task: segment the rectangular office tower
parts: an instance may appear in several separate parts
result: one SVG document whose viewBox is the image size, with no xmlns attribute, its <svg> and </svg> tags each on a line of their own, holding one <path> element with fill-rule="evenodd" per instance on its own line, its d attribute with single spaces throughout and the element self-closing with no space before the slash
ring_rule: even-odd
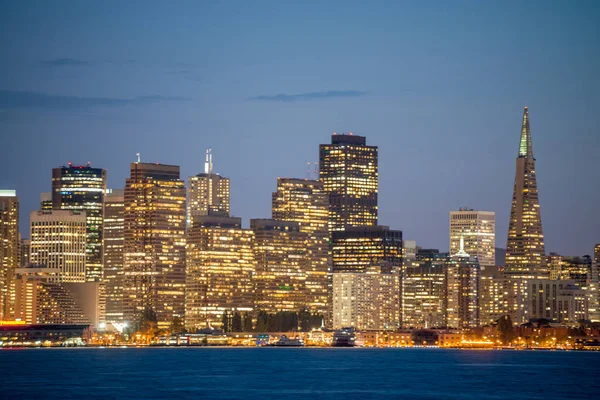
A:
<svg viewBox="0 0 600 400">
<path fill-rule="evenodd" d="M 66 166 L 52 169 L 52 206 L 54 210 L 65 210 L 85 212 L 87 220 L 86 243 L 86 281 L 102 281 L 102 243 L 103 221 L 103 209 L 104 195 L 106 188 L 106 170 L 99 168 L 92 168 L 89 163 L 84 166 L 75 166 L 70 163 Z"/>
<path fill-rule="evenodd" d="M 459 211 L 450 211 L 450 253 L 455 254 L 459 249 L 460 237 L 464 238 L 464 248 L 465 252 L 472 256 L 477 257 L 482 268 L 495 266 L 495 212 L 474 210 L 469 208 L 460 208 Z"/>
<path fill-rule="evenodd" d="M 208 327 L 219 328 L 223 326 L 223 320 L 229 313 L 253 311 L 253 276 L 256 271 L 256 263 L 254 253 L 254 232 L 241 228 L 241 219 L 219 214 L 218 215 L 195 216 L 187 235 L 187 248 L 186 257 L 187 261 L 186 316 L 185 320 L 186 326 L 191 331 Z"/>
<path fill-rule="evenodd" d="M 396 230 L 391 230 L 386 226 L 366 226 L 362 227 L 351 227 L 344 231 L 332 231 L 332 253 L 333 273 L 342 272 L 365 272 L 370 266 L 379 265 L 385 263 L 390 266 L 402 267 L 402 231 Z"/>
<path fill-rule="evenodd" d="M 19 220 L 19 202 L 15 190 L 0 190 L 0 320 L 7 320 L 13 317 L 14 313 L 14 276 L 15 270 L 19 265 L 19 234 L 18 230 Z"/>
<path fill-rule="evenodd" d="M 124 189 L 108 189 L 105 196 L 104 208 L 103 257 L 103 270 L 105 287 L 106 305 L 106 322 L 123 322 L 123 262 L 124 240 Z"/>
<path fill-rule="evenodd" d="M 366 146 L 366 137 L 350 134 L 339 134 L 333 133 L 331 144 L 320 144 L 320 170 L 319 175 L 325 191 L 329 196 L 329 231 L 341 231 L 352 226 L 372 226 L 377 225 L 378 219 L 378 148 L 374 146 Z"/>
<path fill-rule="evenodd" d="M 188 178 L 187 195 L 187 224 L 188 228 L 192 224 L 193 215 L 207 215 L 211 212 L 223 212 L 228 215 L 230 211 L 230 179 L 213 172 L 212 154 L 211 149 L 207 149 L 204 172 Z"/>
<path fill-rule="evenodd" d="M 307 302 L 306 273 L 310 261 L 307 249 L 308 234 L 300 231 L 298 223 L 294 222 L 263 219 L 252 219 L 250 227 L 255 236 L 254 251 L 256 262 L 256 271 L 253 277 L 254 287 L 254 303 L 255 309 L 272 313 L 283 311 L 301 311 L 308 307 Z"/>
<path fill-rule="evenodd" d="M 86 281 L 86 243 L 87 221 L 85 212 L 60 210 L 52 211 L 34 211 L 30 213 L 30 260 L 32 264 L 43 266 L 54 271 L 54 276 L 48 280 L 52 282 L 79 283 Z"/>
<path fill-rule="evenodd" d="M 415 255 L 415 259 L 412 263 L 404 265 L 404 271 L 402 279 L 402 306 L 403 328 L 423 328 L 428 329 L 445 326 L 446 276 L 446 263 L 448 259 L 448 253 L 441 253 L 436 249 L 418 249 Z"/>
<path fill-rule="evenodd" d="M 480 266 L 476 257 L 473 257 L 464 251 L 463 241 L 461 238 L 458 252 L 450 257 L 446 264 L 446 326 L 453 328 L 473 328 L 479 326 L 480 322 L 479 317 L 480 305 L 479 301 L 480 279 L 481 273 Z"/>
<path fill-rule="evenodd" d="M 272 194 L 272 219 L 279 221 L 289 221 L 298 223 L 300 232 L 307 234 L 306 252 L 305 257 L 308 261 L 306 268 L 306 275 L 307 305 L 312 312 L 324 315 L 328 312 L 328 292 L 331 271 L 328 263 L 329 251 L 328 208 L 328 196 L 324 191 L 322 182 L 313 180 L 288 178 L 278 178 L 277 185 L 277 191 Z"/>
<path fill-rule="evenodd" d="M 140 321 L 143 314 L 155 313 L 159 329 L 168 328 L 175 318 L 183 319 L 185 308 L 185 236 L 186 196 L 184 183 L 180 178 L 180 166 L 135 162 L 130 166 L 130 177 L 126 179 L 124 195 L 124 288 L 123 309 L 125 322 Z"/>
</svg>

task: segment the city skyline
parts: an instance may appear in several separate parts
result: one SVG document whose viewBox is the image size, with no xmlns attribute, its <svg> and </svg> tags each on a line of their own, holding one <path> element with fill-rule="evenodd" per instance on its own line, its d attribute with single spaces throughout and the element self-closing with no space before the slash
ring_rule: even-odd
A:
<svg viewBox="0 0 600 400">
<path fill-rule="evenodd" d="M 7 62 L 0 66 L 0 129 L 13 135 L 9 146 L 2 146 L 1 169 L 7 172 L 0 175 L 0 188 L 17 190 L 21 205 L 20 230 L 27 233 L 27 214 L 38 209 L 39 193 L 50 191 L 50 170 L 69 162 L 107 169 L 109 188 L 122 188 L 136 153 L 145 161 L 180 165 L 183 178 L 202 170 L 205 148 L 211 147 L 218 160 L 219 172 L 231 179 L 231 210 L 248 226 L 250 218 L 269 218 L 270 198 L 278 177 L 305 178 L 307 162 L 318 161 L 317 145 L 325 143 L 332 132 L 355 132 L 379 148 L 379 223 L 399 229 L 422 246 L 447 249 L 448 212 L 464 206 L 496 212 L 498 248 L 507 234 L 520 111 L 526 104 L 532 113 L 546 250 L 571 255 L 590 254 L 597 239 L 593 228 L 599 225 L 597 176 L 595 162 L 598 120 L 598 53 L 593 51 L 600 36 L 596 20 L 598 5 L 579 1 L 577 5 L 532 3 L 470 4 L 468 14 L 455 4 L 440 8 L 389 3 L 367 9 L 360 6 L 307 11 L 302 6 L 256 7 L 185 5 L 196 18 L 172 19 L 185 28 L 167 21 L 148 36 L 137 35 L 146 20 L 159 20 L 176 12 L 168 9 L 118 9 L 127 23 L 115 21 L 110 30 L 105 11 L 75 4 L 67 15 L 58 15 L 42 6 L 26 9 L 2 5 L 3 36 L 13 38 L 6 46 Z M 30 36 L 43 18 L 48 35 Z M 345 22 L 356 21 L 364 15 L 364 26 Z M 309 22 L 314 27 L 307 35 L 304 28 Z M 207 23 L 232 19 L 232 24 Z M 510 20 L 512 29 L 502 29 Z M 443 38 L 431 32 L 444 31 Z"/>
</svg>

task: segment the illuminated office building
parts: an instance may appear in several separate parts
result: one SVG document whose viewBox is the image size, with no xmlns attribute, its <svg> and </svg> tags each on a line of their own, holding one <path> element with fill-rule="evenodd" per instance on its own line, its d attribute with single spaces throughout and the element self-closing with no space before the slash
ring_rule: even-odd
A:
<svg viewBox="0 0 600 400">
<path fill-rule="evenodd" d="M 450 257 L 446 264 L 446 326 L 454 328 L 471 328 L 479 326 L 479 313 L 480 267 L 476 257 L 472 257 L 464 251 L 463 242 L 461 238 L 458 252 Z"/>
<path fill-rule="evenodd" d="M 279 221 L 290 221 L 298 223 L 300 231 L 308 235 L 306 257 L 308 261 L 306 268 L 307 305 L 313 312 L 323 314 L 328 313 L 328 291 L 330 284 L 330 268 L 328 263 L 329 249 L 328 216 L 328 198 L 323 189 L 323 183 L 313 180 L 286 178 L 278 178 L 277 191 L 272 194 L 272 219 Z"/>
<path fill-rule="evenodd" d="M 523 307 L 524 303 L 525 289 L 523 285 L 527 282 L 519 279 L 511 279 L 506 277 L 500 273 L 481 275 L 480 290 L 480 310 L 479 317 L 481 325 L 489 325 L 495 323 L 502 317 L 509 315 L 514 325 L 524 322 Z"/>
<path fill-rule="evenodd" d="M 299 311 L 305 309 L 308 301 L 306 283 L 308 267 L 311 261 L 307 250 L 308 234 L 300 231 L 298 222 L 279 221 L 263 219 L 252 219 L 250 227 L 255 236 L 254 251 L 256 262 L 256 271 L 253 276 L 254 288 L 254 307 L 258 310 L 274 313 L 281 311 Z"/>
<path fill-rule="evenodd" d="M 210 149 L 207 149 L 204 172 L 188 178 L 187 193 L 187 225 L 190 226 L 194 215 L 208 215 L 209 211 L 214 212 L 224 212 L 229 215 L 230 209 L 230 179 L 213 172 L 212 153 Z"/>
<path fill-rule="evenodd" d="M 14 314 L 14 271 L 18 267 L 20 255 L 19 252 L 19 200 L 14 190 L 0 190 L 0 320 L 12 318 Z"/>
<path fill-rule="evenodd" d="M 86 212 L 60 210 L 52 211 L 34 211 L 30 213 L 30 260 L 32 264 L 42 265 L 56 272 L 51 282 L 65 282 L 78 283 L 86 281 Z"/>
<path fill-rule="evenodd" d="M 533 153 L 528 110 L 525 106 L 523 117 L 518 157 L 516 161 L 516 172 L 507 243 L 505 273 L 514 278 L 548 278 L 548 272 L 545 266 L 545 250 L 535 169 L 535 160 Z"/>
<path fill-rule="evenodd" d="M 589 293 L 589 303 L 588 305 L 589 317 L 592 322 L 600 322 L 600 243 L 595 245 L 594 252 L 594 259 L 591 266 L 590 278 Z"/>
<path fill-rule="evenodd" d="M 184 183 L 180 178 L 180 166 L 135 162 L 130 165 L 130 177 L 126 179 L 124 195 L 124 210 L 123 311 L 126 322 L 138 321 L 144 312 L 151 310 L 156 314 L 159 328 L 168 328 L 175 318 L 183 319 L 185 311 L 185 281 L 186 277 L 185 254 L 186 196 Z"/>
<path fill-rule="evenodd" d="M 84 166 L 76 166 L 69 163 L 70 165 L 52 169 L 52 206 L 54 210 L 65 210 L 85 212 L 87 220 L 86 265 L 86 281 L 102 281 L 102 243 L 103 221 L 103 209 L 104 195 L 106 188 L 106 170 L 99 168 L 92 168 L 89 163 Z"/>
<path fill-rule="evenodd" d="M 401 287 L 400 267 L 387 265 L 385 261 L 378 265 L 371 265 L 362 272 L 343 272 L 333 274 L 333 328 L 338 329 L 352 326 L 359 330 L 395 330 L 401 327 L 400 291 Z"/>
<path fill-rule="evenodd" d="M 329 231 L 340 231 L 352 226 L 376 226 L 378 221 L 378 148 L 374 146 L 367 146 L 365 137 L 351 134 L 345 135 L 333 133 L 331 144 L 320 144 L 320 171 L 319 176 L 324 185 L 324 190 L 329 196 Z"/>
<path fill-rule="evenodd" d="M 333 270 L 334 274 L 338 272 L 364 272 L 367 268 L 384 261 L 390 263 L 388 265 L 402 267 L 402 231 L 395 230 L 391 230 L 386 226 L 364 226 L 362 227 L 352 227 L 348 228 L 344 231 L 333 231 L 331 241 Z"/>
<path fill-rule="evenodd" d="M 21 267 L 30 263 L 30 240 L 28 239 L 21 239 L 20 242 L 20 257 L 19 266 Z"/>
<path fill-rule="evenodd" d="M 464 238 L 464 246 L 465 252 L 478 259 L 482 269 L 495 266 L 495 213 L 488 211 L 479 211 L 466 208 L 462 208 L 458 211 L 450 211 L 450 253 L 454 254 L 459 251 L 460 238 Z"/>
<path fill-rule="evenodd" d="M 254 253 L 254 231 L 241 228 L 241 219 L 222 215 L 194 216 L 191 227 L 188 229 L 186 257 L 187 261 L 186 320 L 186 327 L 191 330 L 209 327 L 217 328 L 222 327 L 223 314 L 236 312 L 253 311 L 253 276 L 256 271 L 256 263 Z"/>
<path fill-rule="evenodd" d="M 446 271 L 446 264 L 448 257 L 448 253 L 441 253 L 436 249 L 418 249 L 408 265 L 405 261 L 404 273 L 402 279 L 402 306 L 403 328 L 422 328 L 426 329 L 445 326 Z M 409 240 L 404 242 L 410 246 Z"/>
<path fill-rule="evenodd" d="M 120 189 L 108 189 L 105 196 L 104 206 L 103 251 L 103 268 L 106 299 L 106 320 L 109 322 L 123 322 L 123 263 L 124 241 L 124 190 Z"/>
</svg>

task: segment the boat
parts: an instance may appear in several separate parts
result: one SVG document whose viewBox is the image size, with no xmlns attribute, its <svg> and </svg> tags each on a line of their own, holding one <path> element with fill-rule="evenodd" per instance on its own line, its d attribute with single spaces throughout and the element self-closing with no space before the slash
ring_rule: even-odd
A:
<svg viewBox="0 0 600 400">
<path fill-rule="evenodd" d="M 352 327 L 346 327 L 348 328 L 343 328 L 334 332 L 333 340 L 332 345 L 334 347 L 354 347 L 356 344 L 356 338 L 355 329 Z"/>
<path fill-rule="evenodd" d="M 305 345 L 303 340 L 300 338 L 289 339 L 286 335 L 282 335 L 277 342 L 273 343 L 272 346 L 281 347 L 302 347 Z"/>
</svg>

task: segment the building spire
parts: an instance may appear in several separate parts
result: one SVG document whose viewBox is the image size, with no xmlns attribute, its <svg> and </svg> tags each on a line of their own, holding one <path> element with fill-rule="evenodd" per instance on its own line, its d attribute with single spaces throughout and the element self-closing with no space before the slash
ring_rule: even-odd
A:
<svg viewBox="0 0 600 400">
<path fill-rule="evenodd" d="M 207 148 L 206 151 L 205 166 L 204 170 L 205 174 L 207 174 L 211 175 L 212 173 L 213 166 L 212 159 L 212 152 L 211 148 Z"/>
<path fill-rule="evenodd" d="M 467 258 L 471 256 L 464 250 L 464 238 L 461 234 L 460 239 L 460 246 L 459 250 L 455 255 L 455 257 L 465 257 Z"/>
<path fill-rule="evenodd" d="M 521 135 L 519 149 L 519 157 L 528 158 L 533 158 L 533 154 L 531 137 L 529 121 L 528 112 L 528 108 L 529 107 L 525 106 L 523 115 Z"/>
</svg>

